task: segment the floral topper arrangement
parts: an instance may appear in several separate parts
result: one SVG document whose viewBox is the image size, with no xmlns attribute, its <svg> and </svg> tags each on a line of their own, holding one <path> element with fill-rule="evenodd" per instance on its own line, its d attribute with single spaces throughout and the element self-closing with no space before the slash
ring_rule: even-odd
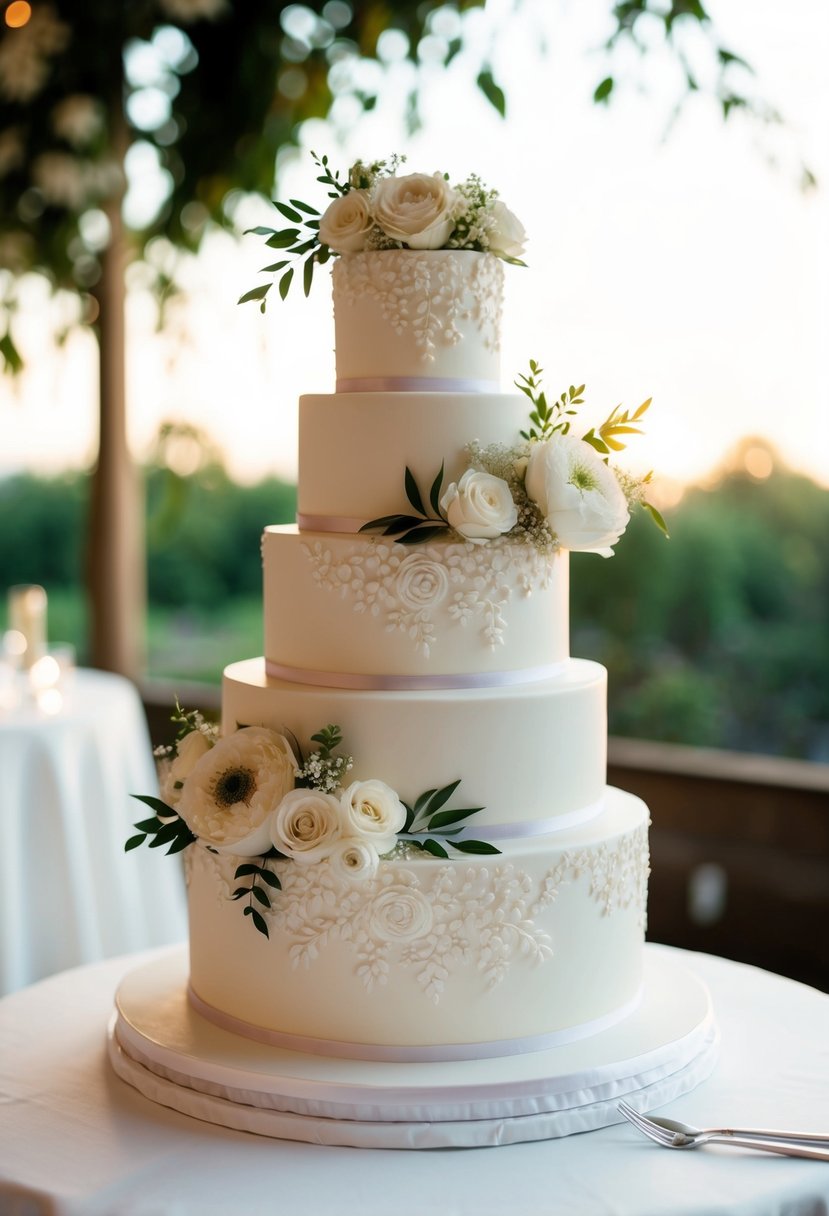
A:
<svg viewBox="0 0 829 1216">
<path fill-rule="evenodd" d="M 325 263 L 332 255 L 387 249 L 433 250 L 450 249 L 488 252 L 508 262 L 521 265 L 527 237 L 522 224 L 500 198 L 475 175 L 453 186 L 445 173 L 398 175 L 397 170 L 406 158 L 398 156 L 365 164 L 361 160 L 352 165 L 343 181 L 330 169 L 327 157 L 312 156 L 320 172 L 317 181 L 328 187 L 328 197 L 332 200 L 323 214 L 306 202 L 291 198 L 290 203 L 274 202 L 277 209 L 292 226 L 280 229 L 260 225 L 247 231 L 265 238 L 266 247 L 285 251 L 285 257 L 262 268 L 261 273 L 279 274 L 279 294 L 283 300 L 289 292 L 298 262 L 304 259 L 303 284 L 306 297 L 310 292 L 315 265 Z M 237 302 L 258 301 L 263 313 L 272 282 L 250 289 Z"/>
<path fill-rule="evenodd" d="M 477 546 L 505 535 L 534 544 L 542 553 L 561 548 L 573 551 L 593 551 L 608 557 L 628 525 L 631 507 L 640 503 L 666 537 L 667 527 L 659 511 L 644 496 L 652 474 L 636 479 L 609 465 L 609 456 L 625 447 L 623 436 L 642 433 L 639 424 L 651 404 L 650 397 L 632 413 L 617 405 L 597 431 L 591 427 L 581 438 L 571 433 L 571 421 L 583 403 L 584 386 L 571 386 L 550 404 L 541 386 L 542 368 L 531 359 L 528 375 L 521 375 L 515 384 L 532 402 L 529 429 L 521 432 L 522 443 L 513 446 L 468 444 L 469 465 L 458 480 L 444 489 L 444 464 L 432 481 L 426 504 L 410 468 L 405 468 L 405 492 L 414 514 L 395 514 L 368 521 L 360 531 L 379 531 L 403 544 L 423 543 L 448 530 Z"/>
<path fill-rule="evenodd" d="M 157 749 L 161 798 L 136 794 L 156 815 L 134 824 L 138 832 L 125 843 L 127 852 L 149 840 L 149 848 L 165 846 L 171 855 L 198 841 L 212 852 L 231 854 L 243 860 L 234 872 L 236 881 L 249 880 L 235 889 L 232 899 L 247 899 L 243 912 L 266 938 L 270 933 L 260 908 L 271 908 L 271 892 L 282 888 L 274 863 L 291 861 L 303 866 L 326 861 L 341 877 L 358 883 L 375 876 L 381 858 L 393 854 L 449 858 L 446 845 L 464 854 L 496 854 L 501 851 L 487 842 L 456 837 L 464 830 L 457 825 L 483 808 L 444 809 L 461 782 L 425 791 L 412 805 L 403 802 L 392 788 L 377 778 L 342 784 L 353 763 L 352 757 L 333 753 L 343 744 L 340 728 L 330 724 L 311 737 L 320 746 L 304 760 L 295 737 L 265 727 L 245 726 L 224 737 L 198 711 L 184 712 L 178 704 L 172 719 L 179 727 L 175 744 Z"/>
</svg>

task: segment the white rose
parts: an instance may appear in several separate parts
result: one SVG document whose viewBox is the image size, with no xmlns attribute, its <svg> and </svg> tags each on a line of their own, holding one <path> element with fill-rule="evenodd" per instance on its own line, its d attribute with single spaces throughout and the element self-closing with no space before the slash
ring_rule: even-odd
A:
<svg viewBox="0 0 829 1216">
<path fill-rule="evenodd" d="M 289 743 L 282 735 L 263 727 L 246 727 L 220 740 L 197 760 L 185 780 L 176 809 L 191 831 L 204 842 L 220 852 L 244 856 L 259 856 L 270 848 L 270 819 L 285 795 L 294 785 L 297 762 Z"/>
<path fill-rule="evenodd" d="M 395 846 L 397 833 L 405 827 L 406 811 L 395 791 L 378 779 L 352 783 L 342 794 L 341 803 L 347 834 L 370 839 L 380 854 L 388 852 Z"/>
<path fill-rule="evenodd" d="M 627 526 L 629 514 L 625 497 L 614 475 L 590 444 L 573 436 L 556 434 L 552 438 L 532 444 L 525 479 L 527 494 L 539 507 L 553 533 L 564 548 L 573 551 L 597 551 L 603 556 L 612 556 L 611 546 L 617 542 Z"/>
<path fill-rule="evenodd" d="M 333 200 L 321 218 L 319 232 L 320 241 L 328 246 L 337 253 L 358 252 L 365 248 L 367 237 L 373 225 L 367 193 L 363 190 L 353 189 L 347 193 Z"/>
<path fill-rule="evenodd" d="M 483 544 L 487 540 L 507 532 L 517 523 L 518 512 L 507 482 L 491 474 L 469 469 L 462 476 L 459 482 L 451 484 L 439 502 L 452 528 L 474 544 Z"/>
<path fill-rule="evenodd" d="M 349 880 L 366 881 L 376 875 L 379 862 L 379 854 L 373 843 L 366 840 L 344 839 L 337 843 L 330 854 L 328 860 L 331 867 L 340 877 Z"/>
<path fill-rule="evenodd" d="M 369 932 L 376 939 L 390 942 L 412 940 L 424 936 L 432 927 L 433 915 L 431 906 L 422 893 L 414 888 L 398 886 L 386 888 L 372 900 L 369 909 Z"/>
<path fill-rule="evenodd" d="M 341 836 L 342 820 L 339 800 L 331 795 L 312 789 L 295 789 L 285 795 L 272 820 L 271 827 L 271 841 L 279 851 L 297 862 L 309 864 L 323 860 L 330 855 Z"/>
<path fill-rule="evenodd" d="M 527 234 L 522 224 L 510 209 L 500 200 L 496 199 L 492 205 L 490 213 L 491 221 L 488 232 L 490 252 L 498 256 L 512 258 L 520 258 L 526 249 Z"/>
<path fill-rule="evenodd" d="M 449 587 L 448 574 L 440 563 L 419 554 L 410 554 L 401 563 L 396 575 L 395 588 L 398 596 L 405 607 L 417 611 L 437 605 L 444 599 Z"/>
<path fill-rule="evenodd" d="M 388 237 L 400 241 L 412 249 L 442 249 L 446 244 L 456 224 L 452 212 L 458 197 L 441 175 L 410 174 L 406 176 L 381 178 L 374 187 L 373 204 L 375 221 Z"/>
</svg>

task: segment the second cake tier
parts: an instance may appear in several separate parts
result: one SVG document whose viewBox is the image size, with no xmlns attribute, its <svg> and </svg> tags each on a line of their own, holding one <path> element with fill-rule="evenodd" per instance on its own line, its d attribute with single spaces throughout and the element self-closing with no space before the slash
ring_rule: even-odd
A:
<svg viewBox="0 0 829 1216">
<path fill-rule="evenodd" d="M 311 736 L 330 723 L 342 728 L 342 751 L 355 757 L 349 780 L 380 779 L 411 804 L 428 788 L 442 788 L 460 779 L 456 803 L 481 808 L 469 833 L 489 839 L 537 834 L 588 820 L 600 812 L 605 794 L 606 754 L 606 673 L 604 667 L 586 660 L 569 660 L 553 679 L 506 688 L 385 691 L 366 691 L 302 685 L 268 677 L 262 658 L 235 663 L 225 669 L 223 688 L 223 732 L 226 736 L 241 726 L 267 726 L 293 735 L 305 756 L 312 750 Z"/>
</svg>

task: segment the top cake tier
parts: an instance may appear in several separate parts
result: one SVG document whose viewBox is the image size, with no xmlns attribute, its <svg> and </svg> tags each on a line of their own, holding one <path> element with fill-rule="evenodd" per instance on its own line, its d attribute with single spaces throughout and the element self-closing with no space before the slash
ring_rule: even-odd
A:
<svg viewBox="0 0 829 1216">
<path fill-rule="evenodd" d="M 503 293 L 503 264 L 494 255 L 465 250 L 416 251 L 395 249 L 344 254 L 333 265 L 337 392 L 422 392 L 426 391 L 493 392 L 500 388 L 500 335 Z"/>
</svg>

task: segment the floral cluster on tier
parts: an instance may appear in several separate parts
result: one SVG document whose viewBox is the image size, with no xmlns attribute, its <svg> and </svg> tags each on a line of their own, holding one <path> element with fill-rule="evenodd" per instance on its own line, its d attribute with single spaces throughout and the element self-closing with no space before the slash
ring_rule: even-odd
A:
<svg viewBox="0 0 829 1216">
<path fill-rule="evenodd" d="M 467 854 L 500 853 L 488 842 L 459 838 L 462 821 L 483 808 L 444 809 L 461 782 L 426 791 L 410 806 L 385 782 L 373 778 L 342 785 L 353 764 L 352 756 L 334 753 L 342 744 L 341 728 L 330 724 L 311 737 L 319 746 L 304 759 L 294 735 L 259 726 L 244 726 L 224 737 L 197 711 L 185 712 L 177 705 L 173 720 L 179 728 L 175 744 L 157 750 L 161 797 L 135 795 L 155 812 L 154 817 L 134 824 L 138 832 L 125 843 L 128 851 L 149 840 L 151 848 L 167 845 L 171 854 L 198 842 L 212 852 L 245 859 L 235 872 L 236 879 L 250 881 L 233 892 L 233 899 L 248 899 L 243 911 L 261 933 L 268 937 L 267 923 L 256 905 L 271 907 L 270 892 L 282 886 L 270 863 L 282 860 L 308 865 L 326 862 L 339 878 L 359 882 L 375 877 L 381 857 L 391 855 L 449 857 L 446 846 Z"/>
<path fill-rule="evenodd" d="M 291 226 L 280 230 L 261 225 L 247 231 L 264 237 L 267 247 L 284 251 L 284 257 L 262 268 L 262 273 L 279 274 L 279 294 L 284 300 L 293 281 L 297 260 L 304 259 L 303 282 L 306 296 L 310 291 L 315 266 L 336 255 L 373 250 L 407 249 L 420 251 L 455 249 L 490 253 L 501 259 L 521 266 L 527 238 L 523 225 L 499 197 L 497 191 L 484 185 L 477 175 L 470 175 L 465 181 L 451 185 L 447 174 L 397 173 L 405 157 L 352 165 L 343 181 L 330 169 L 327 157 L 313 155 L 320 173 L 317 180 L 328 188 L 330 203 L 323 213 L 304 201 L 292 198 L 289 203 L 275 202 L 276 208 Z M 258 301 L 264 313 L 271 282 L 248 290 L 238 302 Z"/>
<path fill-rule="evenodd" d="M 468 444 L 469 466 L 457 480 L 444 488 L 444 464 L 438 472 L 425 499 L 409 467 L 405 471 L 405 491 L 414 514 L 395 514 L 368 521 L 360 531 L 380 531 L 404 544 L 419 544 L 449 530 L 476 546 L 505 535 L 532 543 L 543 553 L 559 548 L 574 551 L 593 551 L 608 557 L 628 525 L 631 507 L 640 503 L 666 536 L 668 531 L 660 513 L 644 496 L 652 474 L 636 479 L 609 465 L 610 453 L 624 449 L 622 436 L 642 432 L 639 423 L 652 402 L 648 398 L 632 413 L 617 406 L 597 430 L 593 427 L 580 437 L 571 433 L 571 420 L 583 403 L 584 386 L 571 386 L 550 404 L 541 386 L 542 368 L 531 359 L 529 375 L 521 375 L 515 384 L 532 402 L 529 428 L 516 446 Z"/>
</svg>

